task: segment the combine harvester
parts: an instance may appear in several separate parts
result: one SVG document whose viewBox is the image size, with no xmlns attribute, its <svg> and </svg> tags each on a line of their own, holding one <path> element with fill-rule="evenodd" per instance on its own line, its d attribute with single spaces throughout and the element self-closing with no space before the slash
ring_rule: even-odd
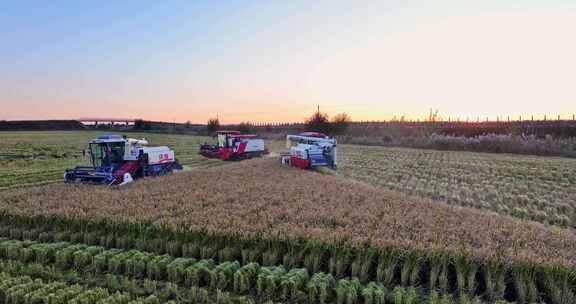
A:
<svg viewBox="0 0 576 304">
<path fill-rule="evenodd" d="M 314 132 L 305 132 L 298 135 L 287 135 L 286 140 L 286 147 L 290 149 L 289 153 L 281 155 L 281 160 L 282 164 L 304 169 L 314 169 L 318 167 L 328 167 L 333 169 L 337 169 L 337 146 L 336 139 L 329 137 L 322 133 Z"/>
<path fill-rule="evenodd" d="M 91 158 L 92 166 L 78 166 L 72 169 L 67 169 L 64 174 L 64 181 L 68 183 L 74 182 L 103 184 L 114 185 L 124 185 L 133 181 L 133 179 L 148 176 L 159 176 L 168 174 L 176 170 L 181 170 L 182 167 L 175 158 L 174 151 L 165 146 L 155 147 L 145 147 L 149 143 L 144 139 L 134 139 L 118 135 L 104 135 L 96 138 L 89 142 L 89 154 Z"/>
<path fill-rule="evenodd" d="M 208 158 L 215 158 L 223 160 L 238 160 L 249 159 L 255 157 L 260 157 L 269 153 L 265 146 L 264 140 L 253 134 L 242 134 L 238 131 L 217 131 L 217 145 L 202 144 L 198 153 Z"/>
</svg>

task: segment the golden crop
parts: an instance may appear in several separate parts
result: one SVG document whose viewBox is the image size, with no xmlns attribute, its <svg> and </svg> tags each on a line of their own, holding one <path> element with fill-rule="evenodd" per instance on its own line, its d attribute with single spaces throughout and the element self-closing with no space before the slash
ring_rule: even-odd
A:
<svg viewBox="0 0 576 304">
<path fill-rule="evenodd" d="M 496 256 L 510 262 L 527 261 L 544 264 L 559 264 L 576 267 L 576 235 L 570 230 L 552 230 L 541 225 L 481 211 L 406 197 L 384 191 L 362 183 L 331 176 L 283 167 L 273 158 L 247 161 L 218 168 L 199 169 L 161 178 L 141 180 L 123 188 L 111 188 L 100 186 L 62 184 L 14 190 L 0 193 L 0 212 L 23 215 L 61 215 L 79 218 L 142 221 L 178 227 L 252 236 L 257 234 L 336 241 L 368 242 L 378 247 L 398 247 L 441 250 L 458 255 L 466 254 L 480 258 Z"/>
</svg>

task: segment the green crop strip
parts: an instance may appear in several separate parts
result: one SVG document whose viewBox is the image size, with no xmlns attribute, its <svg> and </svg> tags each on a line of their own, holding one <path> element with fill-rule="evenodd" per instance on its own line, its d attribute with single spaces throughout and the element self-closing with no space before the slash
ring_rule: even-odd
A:
<svg viewBox="0 0 576 304">
<path fill-rule="evenodd" d="M 74 269 L 62 270 L 52 265 L 45 265 L 37 263 L 25 263 L 14 260 L 0 260 L 0 272 L 15 276 L 28 276 L 34 279 L 40 279 L 46 282 L 54 282 L 62 284 L 74 285 L 76 289 L 99 288 L 106 290 L 113 294 L 123 294 L 132 302 L 140 302 L 149 304 L 174 302 L 175 303 L 186 303 L 190 301 L 194 303 L 216 303 L 219 297 L 221 303 L 229 303 L 248 304 L 257 302 L 252 298 L 245 296 L 238 296 L 223 291 L 197 287 L 187 288 L 171 282 L 143 279 L 136 279 L 126 276 L 108 273 L 104 274 L 82 271 L 78 271 Z"/>
<path fill-rule="evenodd" d="M 79 285 L 74 285 L 70 286 L 65 283 L 59 282 L 45 282 L 40 279 L 33 279 L 28 276 L 13 276 L 0 271 L 0 302 L 8 304 L 29 303 L 40 303 L 61 304 L 65 303 L 74 304 L 106 304 L 110 303 L 123 304 L 144 303 L 149 304 L 160 303 L 156 301 L 137 299 L 133 300 L 130 294 L 124 293 L 110 293 L 107 289 L 101 288 L 86 288 Z"/>
<path fill-rule="evenodd" d="M 171 282 L 156 281 L 147 279 L 141 280 L 115 274 L 94 274 L 80 270 L 71 269 L 64 271 L 53 266 L 9 260 L 0 260 L 0 272 L 14 276 L 28 276 L 33 279 L 38 278 L 57 286 L 66 286 L 63 282 L 74 285 L 72 289 L 78 294 L 81 290 L 97 288 L 112 296 L 100 300 L 96 303 L 141 303 L 152 304 L 162 302 L 185 303 L 189 301 L 193 303 L 235 303 L 242 304 L 255 303 L 250 297 L 236 295 L 216 289 L 195 287 L 183 288 Z M 337 298 L 333 300 L 337 303 L 351 303 L 386 304 L 386 289 L 376 283 L 370 283 L 366 288 L 362 288 L 357 280 L 340 280 L 337 284 Z M 307 299 L 309 303 L 329 303 L 327 290 L 329 286 L 336 284 L 335 280 L 328 274 L 315 274 L 308 285 L 310 289 L 308 297 L 289 302 L 304 303 Z M 254 263 L 242 268 L 234 274 L 234 289 L 247 287 L 242 287 L 242 282 L 235 281 L 238 277 L 246 279 L 245 274 L 253 273 L 252 276 L 259 278 L 258 293 L 264 293 L 276 284 L 274 272 L 286 274 L 280 267 L 258 274 L 254 273 Z M 446 303 L 450 303 L 450 298 L 447 294 L 440 297 L 435 291 L 429 299 L 420 298 L 416 293 L 416 289 L 398 287 L 393 290 L 393 297 L 388 303 L 408 304 L 413 303 L 441 303 L 434 299 L 440 299 Z M 281 294 L 286 295 L 299 292 L 297 286 L 304 283 L 306 275 L 302 270 L 288 272 L 290 279 L 280 282 Z M 45 302 L 45 295 L 34 292 L 27 296 Z M 213 268 L 228 269 L 231 264 L 227 263 Z M 273 303 L 265 296 L 256 302 Z M 459 303 L 480 303 L 478 297 L 470 302 Z M 218 274 L 213 272 L 209 277 Z"/>
<path fill-rule="evenodd" d="M 60 270 L 93 271 L 99 274 L 112 273 L 151 280 L 168 280 L 174 284 L 183 283 L 190 287 L 208 287 L 212 290 L 225 290 L 237 293 L 250 293 L 255 290 L 258 297 L 263 299 L 300 302 L 315 299 L 316 294 L 322 295 L 319 302 L 323 302 L 335 300 L 341 302 L 353 298 L 355 302 L 363 295 L 385 294 L 385 289 L 381 284 L 371 283 L 365 290 L 357 279 L 351 280 L 342 279 L 337 282 L 330 274 L 317 273 L 311 281 L 307 269 L 298 268 L 287 271 L 283 266 L 260 266 L 254 263 L 241 267 L 239 262 L 224 262 L 216 265 L 212 260 L 197 260 L 190 258 L 176 258 L 166 255 L 157 255 L 136 250 L 127 251 L 116 249 L 106 250 L 102 247 L 79 244 L 57 243 L 37 243 L 29 241 L 5 240 L 0 242 L 0 258 L 17 259 L 22 262 L 42 262 L 46 264 L 53 264 Z M 324 284 L 326 280 L 332 284 Z"/>
<path fill-rule="evenodd" d="M 199 237 L 196 244 L 182 235 L 171 235 L 166 231 L 157 231 L 141 225 L 135 227 L 131 234 L 126 231 L 117 231 L 124 237 L 117 240 L 109 231 L 87 229 L 91 225 L 83 225 L 79 232 L 75 232 L 73 223 L 67 221 L 59 222 L 67 228 L 69 232 L 44 230 L 38 227 L 39 219 L 34 219 L 34 230 L 17 229 L 13 224 L 0 229 L 0 234 L 20 238 L 25 234 L 30 237 L 49 239 L 51 235 L 58 240 L 88 241 L 89 244 L 101 243 L 105 245 L 121 245 L 128 249 L 134 245 L 143 247 L 158 254 L 164 254 L 170 251 L 176 256 L 185 255 L 189 258 L 179 258 L 131 250 L 112 249 L 108 250 L 86 245 L 71 245 L 72 248 L 85 250 L 78 253 L 72 249 L 60 250 L 58 255 L 61 265 L 81 265 L 86 259 L 85 251 L 93 253 L 94 269 L 107 270 L 124 270 L 130 273 L 155 277 L 167 277 L 176 282 L 187 281 L 202 286 L 225 286 L 237 292 L 245 292 L 253 287 L 256 279 L 256 289 L 263 294 L 268 290 L 274 290 L 274 297 L 286 297 L 315 299 L 320 303 L 332 297 L 337 299 L 338 295 L 335 291 L 340 287 L 340 297 L 349 296 L 351 292 L 343 292 L 347 279 L 336 284 L 336 278 L 330 274 L 317 273 L 310 277 L 309 282 L 323 282 L 318 285 L 306 285 L 305 294 L 293 291 L 288 286 L 302 286 L 303 269 L 278 267 L 267 268 L 254 264 L 246 264 L 250 257 L 260 257 L 263 262 L 268 252 L 280 252 L 280 243 L 270 243 L 254 255 L 254 247 L 231 249 L 232 244 L 219 243 L 225 247 L 208 246 L 206 250 L 201 244 L 211 243 Z M 550 294 L 556 293 L 559 300 L 573 295 L 571 272 L 561 269 L 555 269 L 545 276 L 531 277 L 519 277 L 515 282 L 508 282 L 500 273 L 517 269 L 534 269 L 542 272 L 547 268 L 536 268 L 529 265 L 505 266 L 499 262 L 488 265 L 481 265 L 470 259 L 457 260 L 443 256 L 439 257 L 398 250 L 382 252 L 366 251 L 355 258 L 345 258 L 360 265 L 362 261 L 369 259 L 368 265 L 377 265 L 377 281 L 366 287 L 372 289 L 378 281 L 391 297 L 390 289 L 402 282 L 403 272 L 406 287 L 422 279 L 419 286 L 421 290 L 436 290 L 425 286 L 427 273 L 432 277 L 436 277 L 443 294 L 450 293 L 460 294 L 459 298 L 469 298 L 479 294 L 488 299 L 498 300 L 504 297 L 501 286 L 505 286 L 508 299 L 520 284 L 539 285 L 546 280 Z M 282 260 L 290 265 L 303 265 L 314 266 L 318 256 L 323 256 L 320 246 L 314 247 L 307 245 L 311 258 L 303 257 L 299 263 L 294 263 L 293 256 L 288 253 Z M 561 278 L 567 283 L 559 286 L 555 292 L 550 289 L 557 278 L 552 275 L 567 274 Z M 3 248 L 27 248 L 25 240 L 18 245 L 13 241 L 6 241 Z M 221 260 L 221 258 L 236 258 L 231 252 L 241 252 L 242 267 L 237 262 Z M 476 269 L 480 266 L 483 273 L 490 274 L 481 279 L 466 269 Z M 139 238 L 133 234 L 135 230 L 146 233 L 148 242 L 138 242 Z M 219 266 L 212 261 L 203 259 L 192 267 L 183 268 L 194 263 L 192 259 L 205 258 L 222 261 Z M 441 260 L 438 272 L 429 271 L 429 264 Z M 355 294 L 356 298 L 373 296 L 374 292 L 362 291 Z M 285 283 L 283 288 L 280 281 L 273 279 L 283 276 L 292 283 Z M 459 285 L 452 281 L 452 277 L 465 278 L 464 282 Z M 6 257 L 27 256 L 19 253 L 11 254 L 5 249 Z M 144 260 L 153 262 L 154 267 L 142 266 Z M 262 269 L 265 274 L 270 272 L 277 275 L 263 275 L 254 269 Z M 486 286 L 483 290 L 475 289 L 476 284 Z M 324 291 L 317 286 L 323 286 L 334 292 Z M 44 253 L 37 256 L 44 260 L 48 255 Z M 122 263 L 121 259 L 130 259 L 130 263 Z M 355 252 L 348 248 L 346 256 Z M 565 303 L 560 301 L 551 300 L 550 303 Z M 53 222 L 52 228 L 58 227 L 58 223 Z M 328 277 L 323 280 L 318 280 L 323 275 Z M 446 287 L 446 282 L 451 282 L 450 287 Z M 62 245 L 50 244 L 55 248 Z M 330 247 L 331 252 L 335 252 L 334 247 Z M 243 274 L 252 279 L 245 279 Z M 30 248 L 38 244 L 30 244 Z M 354 269 L 362 269 L 361 265 Z M 231 277 L 231 270 L 235 270 Z"/>
</svg>

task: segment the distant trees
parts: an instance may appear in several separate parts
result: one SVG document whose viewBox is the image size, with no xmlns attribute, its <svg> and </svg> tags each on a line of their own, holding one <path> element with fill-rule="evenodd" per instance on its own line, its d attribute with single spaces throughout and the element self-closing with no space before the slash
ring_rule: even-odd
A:
<svg viewBox="0 0 576 304">
<path fill-rule="evenodd" d="M 136 119 L 134 122 L 134 127 L 132 127 L 136 130 L 143 130 L 148 131 L 152 129 L 152 124 L 148 121 L 147 121 L 140 119 Z"/>
<path fill-rule="evenodd" d="M 211 134 L 217 131 L 220 127 L 220 123 L 218 118 L 210 118 L 207 123 L 207 131 L 210 135 Z"/>
<path fill-rule="evenodd" d="M 305 120 L 306 130 L 309 131 L 319 132 L 332 135 L 344 135 L 352 121 L 351 117 L 345 113 L 340 113 L 335 116 L 330 120 L 328 114 L 318 111 L 311 116 Z"/>
<path fill-rule="evenodd" d="M 249 122 L 241 122 L 237 127 L 237 129 L 240 133 L 245 134 L 253 133 L 253 125 Z"/>
<path fill-rule="evenodd" d="M 344 113 L 340 113 L 333 117 L 331 121 L 332 127 L 332 133 L 335 135 L 341 135 L 345 134 L 348 128 L 352 121 L 351 117 L 348 114 Z"/>
<path fill-rule="evenodd" d="M 307 131 L 319 132 L 327 134 L 331 134 L 331 127 L 328 114 L 317 111 L 310 117 L 305 120 L 305 123 Z"/>
</svg>

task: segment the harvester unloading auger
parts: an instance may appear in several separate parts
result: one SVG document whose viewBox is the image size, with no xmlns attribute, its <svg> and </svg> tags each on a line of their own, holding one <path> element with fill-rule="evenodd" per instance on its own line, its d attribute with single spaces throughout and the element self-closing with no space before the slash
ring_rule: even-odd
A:
<svg viewBox="0 0 576 304">
<path fill-rule="evenodd" d="M 286 140 L 286 146 L 290 149 L 288 153 L 280 155 L 282 164 L 288 165 L 304 169 L 313 169 L 319 167 L 328 167 L 333 169 L 337 169 L 337 143 L 335 138 L 331 138 L 322 133 L 314 132 L 305 132 L 298 135 L 287 135 Z"/>
<path fill-rule="evenodd" d="M 104 135 L 90 141 L 88 151 L 93 166 L 78 166 L 72 169 L 67 169 L 64 174 L 64 181 L 68 183 L 73 182 L 106 184 L 111 185 L 118 184 L 123 185 L 131 182 L 136 178 L 147 176 L 159 176 L 168 174 L 176 170 L 181 170 L 182 168 L 175 157 L 174 151 L 165 146 L 155 147 L 146 147 L 148 141 L 144 139 L 132 139 L 125 136 L 113 135 Z"/>
</svg>

